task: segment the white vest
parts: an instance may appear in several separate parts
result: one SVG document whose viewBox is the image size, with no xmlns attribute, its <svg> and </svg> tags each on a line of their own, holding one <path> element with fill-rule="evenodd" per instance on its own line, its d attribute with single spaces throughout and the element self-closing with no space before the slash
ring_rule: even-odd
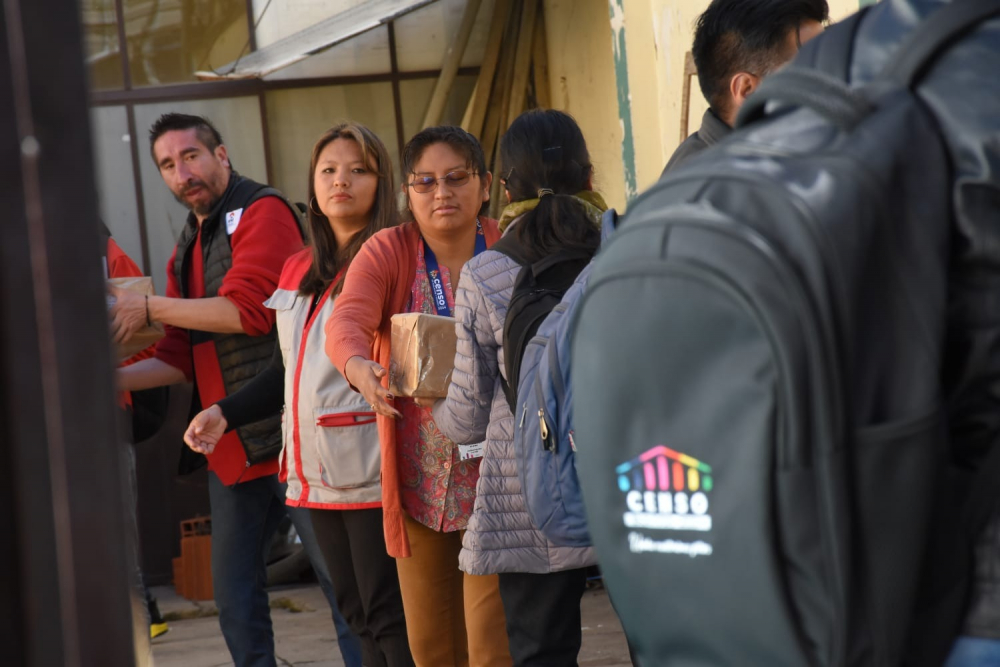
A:
<svg viewBox="0 0 1000 667">
<path fill-rule="evenodd" d="M 352 390 L 325 353 L 325 325 L 334 311 L 335 300 L 328 298 L 323 300 L 312 318 L 307 336 L 303 339 L 312 298 L 297 293 L 298 283 L 310 262 L 297 261 L 307 250 L 286 263 L 278 288 L 265 304 L 276 311 L 278 339 L 285 366 L 285 407 L 282 420 L 283 446 L 280 458 L 282 477 L 287 477 L 287 505 L 327 509 L 362 509 L 381 506 L 380 461 L 380 446 L 374 414 L 361 395 Z"/>
</svg>

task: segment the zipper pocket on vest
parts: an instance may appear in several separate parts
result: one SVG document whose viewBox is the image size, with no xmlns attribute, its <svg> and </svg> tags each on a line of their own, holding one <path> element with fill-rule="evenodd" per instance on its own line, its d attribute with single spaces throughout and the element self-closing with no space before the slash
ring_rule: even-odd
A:
<svg viewBox="0 0 1000 667">
<path fill-rule="evenodd" d="M 376 420 L 376 413 L 372 412 L 349 412 L 347 413 L 333 413 L 320 416 L 316 421 L 316 426 L 331 428 L 357 426 L 374 423 Z"/>
</svg>

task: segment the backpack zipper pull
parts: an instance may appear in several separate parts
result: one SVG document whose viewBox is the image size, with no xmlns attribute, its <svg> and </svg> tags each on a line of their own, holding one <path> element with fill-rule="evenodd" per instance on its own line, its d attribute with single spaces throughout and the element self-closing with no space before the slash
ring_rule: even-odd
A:
<svg viewBox="0 0 1000 667">
<path fill-rule="evenodd" d="M 523 407 L 522 416 L 518 428 L 523 428 L 525 422 L 527 411 L 527 403 L 524 403 Z"/>
<path fill-rule="evenodd" d="M 544 410 L 539 408 L 538 415 L 540 426 L 540 434 L 543 441 L 543 446 L 547 447 L 547 443 L 549 436 L 549 432 L 544 417 Z"/>
</svg>

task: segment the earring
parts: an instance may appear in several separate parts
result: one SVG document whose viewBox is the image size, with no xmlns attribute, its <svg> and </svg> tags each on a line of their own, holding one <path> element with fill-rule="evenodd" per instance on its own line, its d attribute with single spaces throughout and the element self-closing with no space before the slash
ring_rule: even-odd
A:
<svg viewBox="0 0 1000 667">
<path fill-rule="evenodd" d="M 309 208 L 311 212 L 318 216 L 323 217 L 325 214 L 315 208 L 314 207 L 314 202 L 318 208 L 318 203 L 315 196 L 310 199 L 309 204 Z"/>
</svg>

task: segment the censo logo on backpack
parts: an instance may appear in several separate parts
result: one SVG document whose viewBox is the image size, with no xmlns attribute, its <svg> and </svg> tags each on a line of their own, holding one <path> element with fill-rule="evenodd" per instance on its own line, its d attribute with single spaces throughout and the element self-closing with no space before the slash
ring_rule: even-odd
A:
<svg viewBox="0 0 1000 667">
<path fill-rule="evenodd" d="M 623 522 L 630 531 L 628 535 L 629 549 L 634 553 L 661 553 L 695 557 L 712 555 L 712 545 L 703 540 L 686 541 L 659 531 L 692 531 L 708 533 L 712 530 L 709 497 L 713 488 L 712 470 L 710 466 L 692 457 L 658 444 L 630 461 L 620 464 L 616 469 L 619 488 L 624 495 L 625 507 Z"/>
</svg>

